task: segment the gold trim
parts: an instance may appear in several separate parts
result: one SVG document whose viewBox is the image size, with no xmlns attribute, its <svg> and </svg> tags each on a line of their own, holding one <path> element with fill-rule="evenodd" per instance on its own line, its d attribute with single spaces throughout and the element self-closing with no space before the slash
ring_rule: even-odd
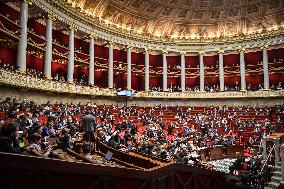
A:
<svg viewBox="0 0 284 189">
<path fill-rule="evenodd" d="M 77 31 L 77 27 L 74 23 L 69 26 L 69 30 L 72 31 L 76 32 Z"/>
<path fill-rule="evenodd" d="M 21 70 L 20 68 L 15 71 L 20 74 L 24 74 L 25 75 L 27 73 L 26 70 Z"/>
<path fill-rule="evenodd" d="M 55 21 L 57 18 L 55 14 L 53 13 L 49 13 L 47 17 L 53 21 Z"/>
<path fill-rule="evenodd" d="M 188 53 L 185 51 L 180 51 L 179 54 L 182 55 L 186 55 Z"/>
<path fill-rule="evenodd" d="M 169 53 L 167 49 L 163 49 L 161 52 L 161 54 L 168 54 Z"/>
<path fill-rule="evenodd" d="M 74 84 L 74 80 L 67 80 L 67 83 L 70 84 Z"/>
<path fill-rule="evenodd" d="M 34 0 L 25 0 L 23 1 L 29 5 L 32 5 L 33 1 Z"/>
<path fill-rule="evenodd" d="M 95 33 L 91 33 L 89 36 L 90 41 L 92 39 L 96 40 L 98 38 L 98 34 L 94 32 Z"/>
<path fill-rule="evenodd" d="M 222 49 L 219 49 L 218 54 L 224 54 L 225 53 L 224 49 L 220 48 Z"/>
<path fill-rule="evenodd" d="M 199 51 L 198 54 L 201 55 L 205 55 L 205 51 Z"/>
<path fill-rule="evenodd" d="M 75 85 L 74 83 L 64 83 L 51 80 L 47 80 L 33 77 L 16 72 L 14 72 L 3 69 L 0 68 L 0 84 L 6 85 L 28 89 L 38 90 L 42 91 L 63 93 L 74 94 L 88 95 L 93 96 L 117 96 L 115 89 L 105 89 L 96 87 Z M 284 97 L 284 90 L 272 91 L 274 90 L 264 91 L 266 90 L 252 91 L 248 91 L 238 91 L 210 92 L 200 92 L 202 91 L 194 92 L 190 92 L 186 91 L 182 92 L 165 92 L 145 91 L 135 92 L 132 97 L 135 98 L 141 98 L 164 99 L 220 99 L 225 98 L 223 99 L 232 98 L 230 99 L 239 98 L 253 98 L 280 97 Z"/>
<path fill-rule="evenodd" d="M 46 77 L 45 75 L 44 79 L 49 80 L 51 80 L 54 79 L 50 76 Z"/>
</svg>

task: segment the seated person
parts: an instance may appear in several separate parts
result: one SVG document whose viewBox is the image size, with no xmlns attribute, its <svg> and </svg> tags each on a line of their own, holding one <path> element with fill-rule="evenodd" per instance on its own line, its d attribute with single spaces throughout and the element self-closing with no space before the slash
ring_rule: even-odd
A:
<svg viewBox="0 0 284 189">
<path fill-rule="evenodd" d="M 45 127 L 44 127 L 42 131 L 42 135 L 43 137 L 48 136 L 49 137 L 54 135 L 53 122 L 53 121 L 49 122 L 48 122 Z"/>
<path fill-rule="evenodd" d="M 18 131 L 19 127 L 19 124 L 15 122 L 13 122 L 8 125 L 4 126 L 2 126 L 0 134 L 0 150 L 1 152 L 16 153 L 20 153 L 20 149 L 18 137 L 19 137 Z"/>
<path fill-rule="evenodd" d="M 43 150 L 40 143 L 41 137 L 41 135 L 37 133 L 35 133 L 30 137 L 31 143 L 27 148 L 29 150 L 33 149 L 37 151 L 40 154 L 45 157 L 48 157 L 51 151 L 52 151 L 52 147 L 50 146 L 48 146 Z"/>
<path fill-rule="evenodd" d="M 24 131 L 25 131 L 28 126 L 30 126 L 28 119 L 26 115 L 20 115 L 18 119 L 19 126 L 19 130 Z"/>
<path fill-rule="evenodd" d="M 255 155 L 249 162 L 249 169 L 251 173 L 256 174 L 260 171 L 261 164 L 261 160 L 258 158 L 259 157 Z"/>
<path fill-rule="evenodd" d="M 242 156 L 241 156 L 240 152 L 236 152 L 237 159 L 235 159 L 237 160 L 233 163 L 234 164 L 229 167 L 230 173 L 232 173 L 236 170 L 240 168 L 241 165 L 245 162 L 245 158 Z"/>
<path fill-rule="evenodd" d="M 83 150 L 84 146 L 83 143 L 76 143 L 73 148 L 74 151 L 79 154 L 84 154 L 84 148 Z"/>
</svg>

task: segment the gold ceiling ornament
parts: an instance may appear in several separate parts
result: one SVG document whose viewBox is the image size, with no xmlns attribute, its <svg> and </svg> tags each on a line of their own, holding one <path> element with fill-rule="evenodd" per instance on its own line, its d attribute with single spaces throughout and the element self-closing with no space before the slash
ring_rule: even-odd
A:
<svg viewBox="0 0 284 189">
<path fill-rule="evenodd" d="M 149 46 L 144 46 L 143 48 L 143 52 L 144 54 L 148 53 L 153 49 Z"/>
<path fill-rule="evenodd" d="M 111 37 L 110 39 L 106 41 L 106 45 L 111 46 L 112 46 L 116 44 L 114 39 Z"/>
<path fill-rule="evenodd" d="M 161 52 L 161 54 L 168 54 L 169 53 L 167 49 L 163 49 Z"/>
<path fill-rule="evenodd" d="M 98 37 L 98 34 L 94 32 L 93 32 L 89 35 L 89 39 L 94 39 L 95 41 Z"/>
<path fill-rule="evenodd" d="M 261 44 L 261 49 L 268 49 L 269 45 L 268 41 L 267 43 L 265 43 Z"/>
<path fill-rule="evenodd" d="M 224 54 L 224 52 L 225 52 L 223 48 L 221 48 L 218 50 L 218 54 Z"/>
<path fill-rule="evenodd" d="M 49 12 L 51 13 L 48 13 L 47 17 L 53 21 L 55 21 L 57 17 L 56 14 L 52 13 L 54 12 Z"/>
<path fill-rule="evenodd" d="M 182 55 L 186 55 L 187 53 L 187 51 L 180 51 L 179 54 Z"/>
<path fill-rule="evenodd" d="M 205 55 L 205 51 L 203 50 L 201 50 L 197 53 L 200 55 Z"/>
<path fill-rule="evenodd" d="M 69 25 L 70 32 L 71 31 L 77 32 L 75 31 L 77 31 L 77 27 L 74 23 L 73 21 L 73 23 Z"/>
<path fill-rule="evenodd" d="M 32 5 L 33 1 L 34 0 L 24 0 L 24 2 L 30 5 Z"/>
<path fill-rule="evenodd" d="M 241 52 L 245 52 L 246 50 L 245 46 L 241 45 L 243 46 L 239 46 L 238 50 L 239 54 Z"/>
<path fill-rule="evenodd" d="M 126 49 L 132 49 L 133 48 L 133 44 L 132 43 L 128 43 L 126 47 Z"/>
</svg>

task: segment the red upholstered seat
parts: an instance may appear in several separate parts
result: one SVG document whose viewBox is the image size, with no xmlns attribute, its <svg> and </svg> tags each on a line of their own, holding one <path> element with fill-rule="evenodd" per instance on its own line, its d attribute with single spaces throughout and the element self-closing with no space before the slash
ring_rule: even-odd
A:
<svg viewBox="0 0 284 189">
<path fill-rule="evenodd" d="M 15 113 L 18 115 L 27 114 L 29 112 L 25 111 L 19 111 Z"/>
<path fill-rule="evenodd" d="M 48 117 L 47 117 L 41 116 L 43 117 L 39 117 L 38 120 L 40 124 L 44 124 L 48 122 Z"/>
<path fill-rule="evenodd" d="M 5 118 L 5 112 L 0 112 L 0 118 Z"/>
</svg>

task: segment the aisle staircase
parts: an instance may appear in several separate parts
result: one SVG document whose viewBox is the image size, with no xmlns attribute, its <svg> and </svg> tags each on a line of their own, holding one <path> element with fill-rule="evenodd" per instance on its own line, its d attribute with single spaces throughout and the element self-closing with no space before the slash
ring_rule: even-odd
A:
<svg viewBox="0 0 284 189">
<path fill-rule="evenodd" d="M 269 182 L 267 187 L 264 188 L 267 189 L 278 189 L 279 186 L 281 181 L 282 181 L 281 166 L 281 162 L 276 163 L 276 166 L 275 166 L 273 174 L 271 178 L 271 182 Z"/>
</svg>

